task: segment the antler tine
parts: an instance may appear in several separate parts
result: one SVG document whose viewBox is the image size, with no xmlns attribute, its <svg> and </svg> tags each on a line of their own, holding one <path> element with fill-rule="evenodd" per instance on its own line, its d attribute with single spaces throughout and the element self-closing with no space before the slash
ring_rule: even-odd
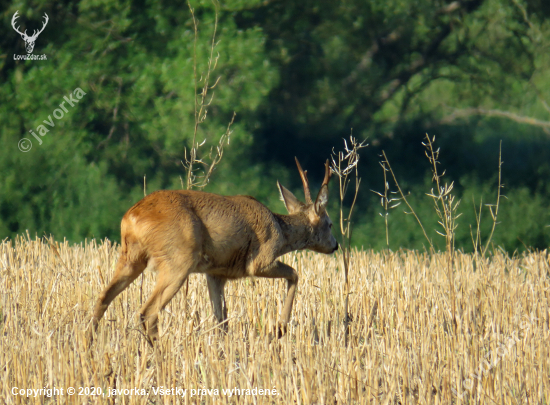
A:
<svg viewBox="0 0 550 405">
<path fill-rule="evenodd" d="M 301 166 L 297 158 L 296 156 L 295 159 L 303 184 L 306 203 L 308 204 L 312 204 L 312 201 L 310 192 L 309 187 L 309 183 L 307 177 L 307 171 L 303 171 Z"/>
<path fill-rule="evenodd" d="M 45 20 L 41 29 L 40 30 L 36 30 L 36 28 L 33 32 L 32 39 L 36 39 L 40 33 L 44 30 L 46 26 L 49 21 L 49 17 L 48 16 L 45 12 L 43 17 Z"/>
<path fill-rule="evenodd" d="M 323 181 L 322 186 L 327 185 L 328 185 L 332 173 L 329 165 L 329 161 L 327 158 L 325 165 L 325 176 Z"/>
<path fill-rule="evenodd" d="M 19 31 L 19 27 L 16 27 L 16 25 L 17 21 L 16 21 L 19 16 L 18 15 L 18 9 L 14 15 L 13 14 L 12 21 L 12 26 L 15 31 L 19 34 L 22 35 L 26 35 L 26 31 L 25 29 L 25 33 L 21 33 L 23 32 Z"/>
</svg>

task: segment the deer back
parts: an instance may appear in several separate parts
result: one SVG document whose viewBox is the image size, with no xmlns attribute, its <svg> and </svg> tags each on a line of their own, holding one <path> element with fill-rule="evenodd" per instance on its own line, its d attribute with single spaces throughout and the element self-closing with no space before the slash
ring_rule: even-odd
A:
<svg viewBox="0 0 550 405">
<path fill-rule="evenodd" d="M 268 265 L 278 256 L 278 252 L 284 244 L 284 240 L 280 225 L 274 214 L 265 206 L 253 198 L 246 196 L 233 196 L 229 197 L 198 191 L 174 191 L 164 190 L 150 194 L 135 205 L 124 215 L 122 238 L 131 237 L 138 239 L 149 257 L 153 257 L 180 250 L 190 251 L 198 255 L 201 260 L 195 271 L 213 274 L 223 273 L 228 279 L 253 275 L 254 269 Z"/>
</svg>

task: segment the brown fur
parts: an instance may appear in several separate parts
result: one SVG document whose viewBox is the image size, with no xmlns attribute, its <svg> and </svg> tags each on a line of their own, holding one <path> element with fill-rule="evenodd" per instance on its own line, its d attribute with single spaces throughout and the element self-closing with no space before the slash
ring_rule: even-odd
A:
<svg viewBox="0 0 550 405">
<path fill-rule="evenodd" d="M 327 160 L 325 179 L 315 203 L 303 204 L 288 190 L 279 185 L 281 194 L 290 215 L 275 214 L 251 196 L 224 196 L 198 191 L 157 191 L 144 198 L 127 211 L 121 222 L 121 251 L 113 279 L 101 294 L 95 306 L 92 320 L 95 331 L 109 304 L 149 266 L 158 272 L 155 289 L 140 311 L 142 323 L 152 344 L 158 337 L 158 312 L 165 307 L 191 273 L 206 273 L 209 292 L 216 318 L 226 328 L 227 311 L 223 290 L 226 280 L 252 276 L 271 278 L 285 278 L 288 282 L 288 292 L 282 316 L 281 331 L 285 329 L 290 317 L 298 276 L 295 269 L 275 259 L 286 253 L 306 248 L 323 253 L 333 253 L 339 246 L 330 231 L 331 223 L 325 209 L 328 196 L 328 183 L 330 172 Z M 311 201 L 306 175 L 298 164 L 306 195 L 306 201 Z"/>
</svg>

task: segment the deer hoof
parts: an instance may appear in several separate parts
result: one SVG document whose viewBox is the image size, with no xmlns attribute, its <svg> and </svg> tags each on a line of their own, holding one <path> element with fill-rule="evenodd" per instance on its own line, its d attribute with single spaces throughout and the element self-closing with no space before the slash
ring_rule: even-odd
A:
<svg viewBox="0 0 550 405">
<path fill-rule="evenodd" d="M 279 322 L 277 328 L 277 338 L 279 339 L 286 335 L 287 331 L 287 323 Z"/>
</svg>

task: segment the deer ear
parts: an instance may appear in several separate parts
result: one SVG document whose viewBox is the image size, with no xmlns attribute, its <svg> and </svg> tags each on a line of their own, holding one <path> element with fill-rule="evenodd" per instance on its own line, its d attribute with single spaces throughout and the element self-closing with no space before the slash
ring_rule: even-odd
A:
<svg viewBox="0 0 550 405">
<path fill-rule="evenodd" d="M 320 216 L 325 210 L 328 200 L 328 187 L 327 185 L 323 185 L 320 190 L 316 199 L 315 204 L 314 202 L 315 213 Z"/>
<path fill-rule="evenodd" d="M 277 183 L 281 197 L 281 199 L 284 203 L 287 210 L 290 215 L 303 209 L 304 204 L 297 199 L 292 193 L 278 182 Z"/>
</svg>

